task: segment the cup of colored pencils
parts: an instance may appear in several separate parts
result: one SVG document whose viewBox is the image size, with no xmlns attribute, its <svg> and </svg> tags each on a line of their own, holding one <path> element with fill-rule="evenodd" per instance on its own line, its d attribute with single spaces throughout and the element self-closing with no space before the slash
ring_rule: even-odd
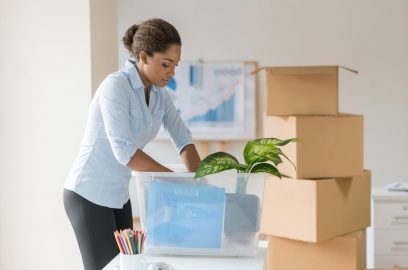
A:
<svg viewBox="0 0 408 270">
<path fill-rule="evenodd" d="M 144 244 L 146 239 L 146 234 L 143 230 L 139 229 L 124 229 L 126 230 L 115 231 L 114 234 L 117 244 L 121 254 L 130 255 L 134 255 L 141 254 L 143 251 Z"/>
</svg>

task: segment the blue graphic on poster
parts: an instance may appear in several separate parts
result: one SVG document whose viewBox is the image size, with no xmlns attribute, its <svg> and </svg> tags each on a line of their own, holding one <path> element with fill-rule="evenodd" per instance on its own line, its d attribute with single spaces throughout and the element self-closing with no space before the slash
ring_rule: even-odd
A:
<svg viewBox="0 0 408 270">
<path fill-rule="evenodd" d="M 212 140 L 216 134 L 221 135 L 221 139 L 238 137 L 245 132 L 247 128 L 245 123 L 252 114 L 246 115 L 247 102 L 254 102 L 253 96 L 247 100 L 245 89 L 247 86 L 248 77 L 254 77 L 248 75 L 245 63 L 197 63 L 180 63 L 176 68 L 175 75 L 168 83 L 166 87 L 170 94 L 176 107 L 178 112 L 192 132 L 194 139 Z M 163 136 L 163 129 L 159 134 L 159 138 Z M 252 110 L 254 105 L 250 104 Z M 255 89 L 248 89 L 253 92 Z"/>
</svg>

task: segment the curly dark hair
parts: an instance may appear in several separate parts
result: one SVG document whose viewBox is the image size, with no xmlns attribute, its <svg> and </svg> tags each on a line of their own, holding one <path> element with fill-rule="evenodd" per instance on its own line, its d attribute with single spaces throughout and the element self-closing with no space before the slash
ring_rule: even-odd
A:
<svg viewBox="0 0 408 270">
<path fill-rule="evenodd" d="M 162 19 L 157 18 L 153 18 L 144 21 L 138 24 L 135 24 L 129 27 L 122 39 L 124 45 L 129 52 L 131 56 L 138 60 L 139 60 L 139 55 L 141 51 L 145 51 L 147 55 L 152 56 L 156 52 L 165 52 L 172 44 L 181 45 L 181 39 L 178 32 L 174 26 L 166 21 Z"/>
</svg>

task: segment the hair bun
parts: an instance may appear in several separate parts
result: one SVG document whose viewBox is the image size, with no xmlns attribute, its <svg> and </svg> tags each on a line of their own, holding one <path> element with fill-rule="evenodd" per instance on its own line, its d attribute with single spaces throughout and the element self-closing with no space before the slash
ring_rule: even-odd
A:
<svg viewBox="0 0 408 270">
<path fill-rule="evenodd" d="M 124 45 L 129 52 L 130 56 L 134 58 L 139 61 L 140 54 L 143 50 L 148 56 L 153 56 L 155 52 L 163 53 L 173 44 L 181 46 L 181 40 L 179 35 L 175 27 L 171 24 L 161 19 L 153 18 L 154 19 L 149 19 L 133 25 L 128 28 L 124 35 L 122 39 Z"/>
<path fill-rule="evenodd" d="M 133 24 L 135 25 L 130 26 L 125 33 L 124 37 L 122 39 L 124 45 L 129 52 L 133 52 L 132 51 L 133 38 L 135 34 L 139 28 L 139 25 L 137 24 Z"/>
</svg>

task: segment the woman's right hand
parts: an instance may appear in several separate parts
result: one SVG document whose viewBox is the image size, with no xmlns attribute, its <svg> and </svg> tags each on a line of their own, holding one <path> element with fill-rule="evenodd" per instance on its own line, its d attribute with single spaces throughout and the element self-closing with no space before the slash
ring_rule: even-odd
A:
<svg viewBox="0 0 408 270">
<path fill-rule="evenodd" d="M 166 167 L 162 165 L 156 161 L 140 149 L 137 149 L 136 153 L 134 154 L 130 160 L 127 165 L 130 168 L 135 171 L 144 172 L 173 172 L 173 171 Z"/>
</svg>

